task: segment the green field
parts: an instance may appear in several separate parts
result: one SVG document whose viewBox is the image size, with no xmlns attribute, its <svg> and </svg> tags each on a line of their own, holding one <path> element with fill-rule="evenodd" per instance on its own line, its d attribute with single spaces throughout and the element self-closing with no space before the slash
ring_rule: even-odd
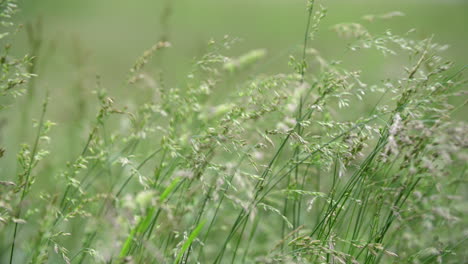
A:
<svg viewBox="0 0 468 264">
<path fill-rule="evenodd" d="M 467 181 L 466 67 L 468 60 L 468 1 L 277 0 L 197 1 L 179 0 L 150 1 L 94 0 L 68 1 L 0 0 L 2 28 L 1 38 L 0 157 L 0 263 L 416 263 L 464 263 L 468 262 Z M 15 1 L 20 9 L 9 17 Z"/>
</svg>

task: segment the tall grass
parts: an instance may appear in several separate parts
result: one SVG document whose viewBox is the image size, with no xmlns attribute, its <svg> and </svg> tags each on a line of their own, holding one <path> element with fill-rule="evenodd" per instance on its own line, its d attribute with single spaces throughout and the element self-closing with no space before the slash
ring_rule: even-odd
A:
<svg viewBox="0 0 468 264">
<path fill-rule="evenodd" d="M 429 39 L 414 40 L 410 32 L 402 37 L 388 32 L 374 34 L 358 23 L 341 23 L 332 28 L 349 44 L 347 52 L 360 52 L 364 49 L 373 49 L 381 53 L 383 59 L 393 56 L 408 63 L 400 65 L 399 76 L 383 76 L 380 83 L 364 83 L 360 69 L 346 69 L 338 58 L 328 59 L 311 47 L 328 10 L 309 0 L 305 12 L 306 18 L 303 42 L 289 57 L 290 71 L 271 75 L 256 72 L 251 66 L 263 63 L 269 56 L 265 49 L 257 49 L 235 57 L 224 56 L 237 40 L 228 37 L 208 42 L 206 53 L 195 60 L 192 69 L 178 87 L 167 87 L 162 76 L 147 68 L 151 59 L 157 60 L 171 47 L 168 20 L 171 7 L 168 0 L 162 20 L 165 31 L 160 41 L 139 57 L 125 78 L 125 87 L 145 92 L 144 98 L 134 97 L 135 106 L 121 106 L 122 98 L 112 98 L 97 78 L 94 92 L 99 106 L 93 121 L 81 114 L 77 126 L 53 128 L 72 132 L 70 138 L 57 139 L 49 135 L 54 123 L 47 120 L 47 106 L 54 101 L 46 95 L 31 145 L 24 144 L 18 154 L 17 176 L 3 175 L 0 187 L 0 262 L 5 263 L 452 263 L 463 263 L 468 258 L 464 249 L 466 245 L 466 123 L 452 118 L 453 114 L 464 109 L 465 104 L 452 105 L 453 98 L 465 96 L 464 67 L 455 66 L 440 55 L 447 48 Z M 21 88 L 30 94 L 27 101 L 7 101 L 17 111 L 37 98 L 40 90 L 36 83 L 26 83 L 38 70 L 31 57 L 18 61 L 11 59 L 7 53 L 2 58 L 2 95 L 20 94 Z M 13 13 L 15 1 L 1 1 L 2 11 L 6 18 Z M 29 34 L 34 38 L 33 57 L 40 56 L 39 47 L 41 42 L 29 26 Z M 66 146 L 49 150 L 49 141 L 74 142 Z M 78 92 L 69 104 L 83 104 L 88 99 Z M 57 164 L 64 152 L 75 157 L 65 164 Z M 22 129 L 29 130 L 29 120 L 20 120 Z M 372 18 L 377 19 L 400 14 L 392 13 Z M 67 147 L 80 143 L 80 151 Z"/>
</svg>

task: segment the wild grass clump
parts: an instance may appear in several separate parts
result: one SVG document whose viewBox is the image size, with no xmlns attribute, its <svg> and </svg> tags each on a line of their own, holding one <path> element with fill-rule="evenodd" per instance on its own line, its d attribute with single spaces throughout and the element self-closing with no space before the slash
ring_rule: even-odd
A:
<svg viewBox="0 0 468 264">
<path fill-rule="evenodd" d="M 0 187 L 0 263 L 375 263 L 462 263 L 468 257 L 464 249 L 466 245 L 466 123 L 453 118 L 454 113 L 463 110 L 466 104 L 452 105 L 453 98 L 465 96 L 463 70 L 440 56 L 446 46 L 435 43 L 432 38 L 416 40 L 409 34 L 400 36 L 388 31 L 378 35 L 368 31 L 365 24 L 343 23 L 332 28 L 350 43 L 347 52 L 359 52 L 363 49 L 374 49 L 386 56 L 394 56 L 407 63 L 399 66 L 399 76 L 383 76 L 381 82 L 367 84 L 360 69 L 346 69 L 338 59 L 329 60 L 311 46 L 328 11 L 310 0 L 306 10 L 307 18 L 303 44 L 289 59 L 290 71 L 276 74 L 250 74 L 252 65 L 260 63 L 270 55 L 263 49 L 256 49 L 236 57 L 224 56 L 236 40 L 229 37 L 208 42 L 208 53 L 196 59 L 190 72 L 179 86 L 167 87 L 163 77 L 147 69 L 149 60 L 155 59 L 171 47 L 169 38 L 157 43 L 140 57 L 125 78 L 125 86 L 145 93 L 144 99 L 135 98 L 134 106 L 124 107 L 98 83 L 95 92 L 99 106 L 94 120 L 81 119 L 86 137 L 67 139 L 81 144 L 81 151 L 70 153 L 75 157 L 65 164 L 53 163 L 68 147 L 48 152 L 49 131 L 55 123 L 47 120 L 48 99 L 44 102 L 31 145 L 23 145 L 18 154 L 17 176 L 4 175 Z M 35 74 L 22 68 L 30 59 L 15 61 L 2 54 L 2 93 L 8 92 Z M 12 1 L 2 1 L 2 14 L 10 15 Z M 372 16 L 373 20 L 401 14 Z"/>
</svg>

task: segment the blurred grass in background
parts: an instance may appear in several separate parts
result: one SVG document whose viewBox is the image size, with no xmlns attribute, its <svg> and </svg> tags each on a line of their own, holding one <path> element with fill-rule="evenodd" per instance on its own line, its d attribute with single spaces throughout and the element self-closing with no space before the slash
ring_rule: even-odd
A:
<svg viewBox="0 0 468 264">
<path fill-rule="evenodd" d="M 138 56 L 166 34 L 174 47 L 165 58 L 164 65 L 165 78 L 171 84 L 175 84 L 177 79 L 185 74 L 194 57 L 202 54 L 209 39 L 220 39 L 226 34 L 244 40 L 235 46 L 233 53 L 246 51 L 253 48 L 264 48 L 268 49 L 270 63 L 265 66 L 274 72 L 286 68 L 287 56 L 302 42 L 305 18 L 304 0 L 256 0 L 218 1 L 208 0 L 190 1 L 186 0 L 136 1 L 108 0 L 96 1 L 92 0 L 74 1 L 42 0 L 44 1 L 24 0 L 20 4 L 22 11 L 19 21 L 34 23 L 40 17 L 43 22 L 44 39 L 55 47 L 52 56 L 47 58 L 47 67 L 43 67 L 40 78 L 43 83 L 53 87 L 66 85 L 76 71 L 73 65 L 73 57 L 77 55 L 76 45 L 90 53 L 85 66 L 94 68 L 89 72 L 101 75 L 106 86 L 118 85 Z M 345 41 L 338 39 L 329 27 L 337 23 L 348 22 L 363 22 L 362 17 L 371 14 L 378 15 L 394 11 L 401 11 L 405 16 L 369 24 L 370 32 L 379 33 L 389 29 L 398 34 L 402 34 L 413 28 L 417 29 L 416 37 L 424 38 L 434 34 L 434 42 L 451 44 L 447 54 L 449 58 L 456 58 L 458 63 L 462 64 L 467 61 L 468 34 L 466 33 L 468 1 L 427 1 L 332 0 L 320 2 L 330 9 L 318 36 L 312 45 L 327 57 L 339 57 L 343 52 Z M 373 61 L 371 57 L 368 61 L 356 61 L 374 71 L 391 70 L 391 66 L 381 61 Z M 167 28 L 161 25 L 163 15 L 167 16 Z M 169 14 L 164 10 L 169 6 Z M 28 43 L 23 40 L 18 40 L 22 43 Z"/>
</svg>

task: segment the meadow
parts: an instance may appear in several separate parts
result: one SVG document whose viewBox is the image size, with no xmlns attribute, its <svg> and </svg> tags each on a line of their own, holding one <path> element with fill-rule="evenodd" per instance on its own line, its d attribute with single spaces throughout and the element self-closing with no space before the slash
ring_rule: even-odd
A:
<svg viewBox="0 0 468 264">
<path fill-rule="evenodd" d="M 467 92 L 466 88 L 468 4 L 464 1 L 275 0 L 201 1 L 120 1 L 0 0 L 1 42 L 0 113 L 0 263 L 334 263 L 351 264 L 364 263 L 464 263 L 468 262 L 467 196 Z"/>
</svg>

